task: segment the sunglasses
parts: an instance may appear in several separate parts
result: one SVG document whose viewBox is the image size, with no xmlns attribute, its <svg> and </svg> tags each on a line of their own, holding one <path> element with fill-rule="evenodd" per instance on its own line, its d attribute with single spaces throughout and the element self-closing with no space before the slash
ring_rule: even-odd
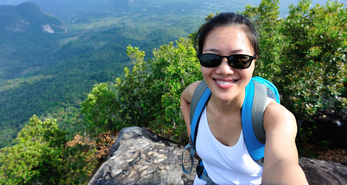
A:
<svg viewBox="0 0 347 185">
<path fill-rule="evenodd" d="M 249 68 L 253 60 L 257 58 L 256 56 L 251 56 L 244 54 L 238 54 L 227 56 L 222 56 L 215 54 L 200 54 L 196 56 L 199 58 L 201 66 L 209 68 L 218 67 L 221 63 L 223 58 L 226 58 L 228 62 L 228 63 L 232 68 L 241 69 L 245 69 Z"/>
</svg>

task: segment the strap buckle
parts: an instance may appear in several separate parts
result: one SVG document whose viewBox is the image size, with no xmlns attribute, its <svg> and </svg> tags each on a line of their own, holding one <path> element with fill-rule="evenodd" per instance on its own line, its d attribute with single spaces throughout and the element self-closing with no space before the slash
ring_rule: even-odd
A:
<svg viewBox="0 0 347 185">
<path fill-rule="evenodd" d="M 197 165 L 196 170 L 196 172 L 199 178 L 202 179 L 201 176 L 202 172 L 203 174 L 204 167 L 205 166 L 201 165 L 201 160 L 200 160 Z"/>
</svg>

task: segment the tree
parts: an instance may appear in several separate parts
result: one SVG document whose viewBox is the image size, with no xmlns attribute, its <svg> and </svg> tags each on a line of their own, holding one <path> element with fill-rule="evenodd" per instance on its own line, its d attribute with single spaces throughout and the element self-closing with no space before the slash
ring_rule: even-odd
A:
<svg viewBox="0 0 347 185">
<path fill-rule="evenodd" d="M 87 129 L 89 134 L 93 136 L 114 128 L 116 119 L 118 115 L 117 113 L 119 108 L 119 104 L 114 93 L 108 89 L 108 86 L 105 82 L 100 84 L 96 84 L 92 90 L 87 99 L 81 103 L 82 108 L 81 111 L 84 119 L 83 124 Z"/>
<path fill-rule="evenodd" d="M 16 140 L 18 144 L 11 147 L 6 147 L 0 150 L 0 184 L 30 184 L 39 182 L 46 184 L 53 184 L 59 182 L 62 171 L 61 164 L 63 152 L 63 147 L 66 141 L 65 136 L 66 132 L 59 130 L 56 121 L 48 119 L 44 122 L 40 121 L 35 115 L 30 119 L 30 123 L 23 128 L 18 134 Z"/>
<path fill-rule="evenodd" d="M 150 69 L 148 69 L 148 64 L 144 61 L 145 53 L 144 51 L 140 51 L 138 47 L 127 46 L 127 55 L 132 60 L 133 67 L 131 72 L 127 66 L 124 70 L 124 78 L 117 78 L 116 83 L 117 96 L 120 103 L 119 118 L 119 124 L 128 125 L 134 125 L 138 126 L 147 127 L 150 121 L 154 119 L 153 111 L 155 110 L 158 105 L 158 95 L 156 94 L 150 93 L 149 89 L 152 84 L 153 80 Z"/>
<path fill-rule="evenodd" d="M 180 99 L 182 91 L 190 84 L 198 80 L 203 80 L 200 71 L 200 67 L 195 50 L 190 39 L 184 39 L 182 38 L 177 42 L 175 47 L 172 42 L 168 45 L 164 45 L 154 52 L 154 58 L 149 63 L 153 72 L 154 82 L 153 86 L 151 88 L 153 92 L 162 92 L 161 97 L 161 101 L 162 111 L 156 113 L 156 120 L 152 124 L 152 128 L 160 128 L 164 132 L 172 134 L 175 139 L 181 140 L 186 136 L 185 131 L 185 124 L 182 118 L 180 107 Z"/>
<path fill-rule="evenodd" d="M 280 71 L 280 65 L 281 61 L 280 57 L 282 53 L 284 41 L 279 32 L 279 27 L 284 20 L 279 18 L 279 5 L 278 7 L 279 0 L 262 0 L 259 7 L 254 7 L 247 5 L 242 13 L 245 16 L 251 21 L 256 28 L 259 34 L 259 46 L 260 50 L 259 52 L 258 61 L 256 65 L 255 75 L 263 77 L 273 82 L 275 76 L 279 75 Z"/>
<path fill-rule="evenodd" d="M 290 6 L 290 13 L 286 20 L 281 26 L 280 31 L 285 41 L 283 52 L 281 57 L 282 63 L 280 76 L 277 77 L 276 84 L 284 84 L 280 88 L 285 105 L 297 115 L 301 119 L 308 120 L 320 110 L 327 109 L 334 109 L 337 113 L 346 108 L 347 98 L 341 96 L 344 86 L 343 82 L 347 76 L 346 56 L 347 52 L 347 44 L 346 40 L 347 36 L 347 12 L 341 3 L 328 1 L 325 6 L 317 5 L 309 10 L 312 1 L 306 0 L 301 0 L 296 7 Z"/>
<path fill-rule="evenodd" d="M 153 51 L 154 58 L 145 63 L 144 59 L 145 53 L 136 48 L 129 46 L 126 51 L 133 63 L 133 68 L 131 72 L 128 68 L 125 68 L 125 74 L 123 78 L 118 78 L 116 86 L 117 96 L 120 103 L 119 117 L 124 124 L 141 126 L 146 127 L 150 127 L 159 134 L 168 133 L 169 135 L 178 137 L 185 128 L 184 123 L 181 117 L 179 105 L 180 99 L 180 95 L 184 88 L 194 81 L 201 79 L 199 64 L 196 57 L 196 53 L 189 39 L 181 39 L 176 42 L 176 46 L 172 43 L 162 46 L 157 50 Z"/>
<path fill-rule="evenodd" d="M 317 5 L 310 9 L 311 1 L 307 0 L 300 1 L 296 7 L 291 4 L 289 16 L 283 19 L 278 19 L 278 11 L 277 0 L 263 0 L 259 7 L 255 7 L 247 6 L 243 14 L 250 18 L 258 28 L 260 33 L 260 60 L 257 61 L 256 68 L 256 75 L 262 76 L 274 82 L 280 91 L 282 103 L 291 111 L 294 113 L 298 120 L 305 121 L 310 121 L 317 111 L 325 109 L 335 109 L 337 113 L 346 108 L 347 99 L 342 94 L 347 73 L 346 68 L 346 63 L 347 43 L 346 21 L 347 13 L 342 4 L 328 1 L 325 6 Z"/>
<path fill-rule="evenodd" d="M 0 150 L 0 184 L 82 184 L 86 184 L 99 161 L 96 157 L 96 152 L 95 143 L 86 138 L 80 142 L 81 139 L 67 143 L 68 133 L 59 129 L 55 120 L 48 119 L 43 122 L 39 120 L 37 116 L 34 115 L 30 120 L 29 124 L 24 127 L 18 134 L 18 136 L 15 140 L 19 143 L 11 147 L 5 147 Z"/>
</svg>

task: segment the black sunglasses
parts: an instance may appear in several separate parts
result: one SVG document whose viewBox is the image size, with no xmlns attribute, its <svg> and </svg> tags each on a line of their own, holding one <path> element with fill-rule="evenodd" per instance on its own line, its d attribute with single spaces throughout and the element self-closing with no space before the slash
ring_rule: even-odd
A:
<svg viewBox="0 0 347 185">
<path fill-rule="evenodd" d="M 241 69 L 245 69 L 249 68 L 253 60 L 257 58 L 256 56 L 251 56 L 244 54 L 238 54 L 227 56 L 222 56 L 215 54 L 210 54 L 206 53 L 208 54 L 200 54 L 196 56 L 199 58 L 201 66 L 209 68 L 211 68 L 219 66 L 221 63 L 223 58 L 227 58 L 228 63 L 232 68 Z"/>
</svg>

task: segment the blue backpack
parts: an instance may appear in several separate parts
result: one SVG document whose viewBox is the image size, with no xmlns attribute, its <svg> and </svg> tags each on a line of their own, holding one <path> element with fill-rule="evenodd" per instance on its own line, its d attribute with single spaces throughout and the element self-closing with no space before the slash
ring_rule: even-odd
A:
<svg viewBox="0 0 347 185">
<path fill-rule="evenodd" d="M 263 165 L 265 142 L 265 131 L 263 127 L 263 117 L 266 107 L 266 97 L 272 98 L 278 103 L 280 103 L 279 93 L 275 85 L 267 80 L 260 77 L 253 77 L 250 81 L 245 90 L 246 95 L 243 103 L 241 115 L 242 129 L 247 149 L 252 159 L 261 165 Z M 194 162 L 195 151 L 195 144 L 200 117 L 205 106 L 211 95 L 211 91 L 203 80 L 195 90 L 190 107 L 190 117 L 191 129 L 190 140 L 184 149 L 184 151 L 190 148 L 191 166 L 189 171 L 186 170 L 183 164 L 183 152 L 182 155 L 182 169 L 187 174 L 191 173 Z M 205 181 L 209 182 L 211 180 L 207 177 L 207 173 L 203 168 L 202 160 L 198 165 L 197 174 L 202 176 Z"/>
</svg>

